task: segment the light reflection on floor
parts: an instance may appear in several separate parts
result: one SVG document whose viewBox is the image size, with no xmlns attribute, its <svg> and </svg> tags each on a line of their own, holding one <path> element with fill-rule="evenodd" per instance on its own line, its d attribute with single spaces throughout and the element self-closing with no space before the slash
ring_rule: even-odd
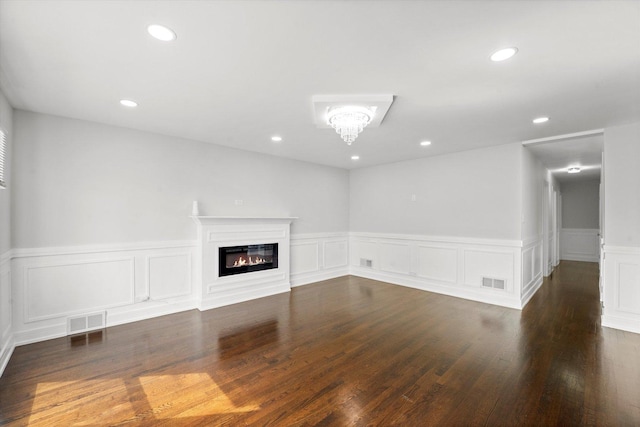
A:
<svg viewBox="0 0 640 427">
<path fill-rule="evenodd" d="M 55 419 L 68 425 L 80 426 L 110 423 L 152 417 L 156 419 L 176 419 L 188 417 L 202 417 L 220 414 L 253 412 L 259 409 L 259 405 L 236 406 L 207 373 L 191 373 L 176 375 L 146 376 L 137 379 L 145 392 L 147 403 L 141 402 L 133 406 L 125 382 L 121 379 L 108 379 L 59 382 L 44 382 L 37 385 L 28 425 L 47 425 L 47 420 Z M 110 400 L 112 404 L 107 411 L 104 411 L 104 399 Z M 74 393 L 67 395 L 65 391 L 66 387 L 72 387 Z M 56 403 L 52 405 L 52 393 L 56 395 Z M 177 414 L 171 408 L 181 408 L 181 412 Z M 142 406 L 147 406 L 143 413 L 139 413 Z"/>
<path fill-rule="evenodd" d="M 207 373 L 193 373 L 191 374 L 157 376 L 139 377 L 140 382 L 144 389 L 151 408 L 161 408 L 169 402 L 177 407 L 183 408 L 188 407 L 189 409 L 177 415 L 163 416 L 163 412 L 155 413 L 155 417 L 159 419 L 171 418 L 198 417 L 234 412 L 251 412 L 259 409 L 259 405 L 252 405 L 236 407 L 233 403 Z"/>
</svg>

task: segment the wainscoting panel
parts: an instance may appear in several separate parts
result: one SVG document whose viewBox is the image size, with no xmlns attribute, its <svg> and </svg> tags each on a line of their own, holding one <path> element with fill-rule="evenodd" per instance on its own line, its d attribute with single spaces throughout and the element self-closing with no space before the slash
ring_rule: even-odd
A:
<svg viewBox="0 0 640 427">
<path fill-rule="evenodd" d="M 421 277 L 425 279 L 454 284 L 457 283 L 458 259 L 458 249 L 453 249 L 419 244 L 417 248 L 417 276 Z"/>
<path fill-rule="evenodd" d="M 290 279 L 292 287 L 299 286 L 348 274 L 348 259 L 349 249 L 347 232 L 343 233 L 327 233 L 299 234 L 291 236 L 291 272 Z"/>
<path fill-rule="evenodd" d="M 67 317 L 105 310 L 107 326 L 129 322 L 194 308 L 192 259 L 196 250 L 195 241 L 180 242 L 163 242 L 106 246 L 23 249 L 13 251 L 11 263 L 11 290 L 13 297 L 12 329 L 16 344 L 23 344 L 66 335 Z"/>
<path fill-rule="evenodd" d="M 525 242 L 522 252 L 522 258 L 521 262 L 522 268 L 522 281 L 521 304 L 524 307 L 535 293 L 539 289 L 543 282 L 542 260 L 543 254 L 543 239 L 541 235 L 539 238 Z"/>
<path fill-rule="evenodd" d="M 381 270 L 383 271 L 395 273 L 405 273 L 411 271 L 411 250 L 410 245 L 406 243 L 390 242 L 381 241 L 378 245 L 379 251 L 379 265 Z"/>
<path fill-rule="evenodd" d="M 345 235 L 343 238 L 339 240 L 325 241 L 323 249 L 324 259 L 324 267 L 328 269 L 343 267 L 346 267 L 348 263 L 348 243 Z"/>
<path fill-rule="evenodd" d="M 560 256 L 561 260 L 565 260 L 591 262 L 598 262 L 599 258 L 599 229 L 562 229 L 560 235 Z"/>
<path fill-rule="evenodd" d="M 291 241 L 291 274 L 300 274 L 319 271 L 320 266 L 320 241 L 308 241 L 304 242 L 298 241 Z"/>
<path fill-rule="evenodd" d="M 615 247 L 604 245 L 604 304 L 602 320 L 602 325 L 631 332 L 640 333 L 640 247 Z"/>
<path fill-rule="evenodd" d="M 405 235 L 391 235 L 379 233 L 350 233 L 350 272 L 355 275 L 473 300 L 515 308 L 521 308 L 521 250 L 522 242 L 487 239 L 471 239 Z M 483 286 L 483 277 L 504 280 L 504 288 Z"/>
<path fill-rule="evenodd" d="M 192 293 L 191 268 L 191 261 L 192 257 L 190 252 L 184 252 L 184 253 L 148 256 L 146 269 L 147 271 L 146 277 L 148 282 L 149 298 L 153 300 L 157 300 L 188 295 Z"/>
<path fill-rule="evenodd" d="M 25 311 L 24 322 L 28 323 L 36 321 L 69 316 L 85 312 L 93 312 L 109 307 L 129 304 L 133 304 L 134 294 L 134 257 L 129 258 L 102 260 L 96 259 L 46 265 L 32 265 L 24 267 L 24 293 Z"/>
</svg>

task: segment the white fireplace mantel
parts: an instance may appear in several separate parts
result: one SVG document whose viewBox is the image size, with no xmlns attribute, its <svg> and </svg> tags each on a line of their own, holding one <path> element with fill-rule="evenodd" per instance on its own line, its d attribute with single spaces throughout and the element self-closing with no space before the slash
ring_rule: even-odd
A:
<svg viewBox="0 0 640 427">
<path fill-rule="evenodd" d="M 218 307 L 290 291 L 290 224 L 297 217 L 253 217 L 231 216 L 191 216 L 198 229 L 197 277 L 199 301 L 198 308 L 202 310 Z M 265 244 L 278 243 L 278 267 L 273 269 L 245 273 L 236 275 L 219 277 L 218 260 L 220 247 L 242 245 Z"/>
<path fill-rule="evenodd" d="M 190 216 L 198 225 L 217 224 L 226 224 L 233 223 L 231 224 L 254 223 L 274 223 L 285 222 L 290 224 L 293 220 L 298 219 L 298 217 L 258 217 L 236 216 Z"/>
</svg>

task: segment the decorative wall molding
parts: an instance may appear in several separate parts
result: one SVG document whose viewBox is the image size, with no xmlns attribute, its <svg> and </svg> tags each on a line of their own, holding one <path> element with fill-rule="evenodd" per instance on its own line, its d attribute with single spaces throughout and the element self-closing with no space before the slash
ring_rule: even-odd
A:
<svg viewBox="0 0 640 427">
<path fill-rule="evenodd" d="M 348 233 L 320 233 L 291 235 L 291 286 L 294 287 L 342 276 L 349 274 L 349 267 L 348 263 L 349 251 Z"/>
<path fill-rule="evenodd" d="M 97 311 L 111 307 L 133 304 L 135 293 L 135 258 L 130 256 L 123 258 L 92 259 L 69 261 L 53 261 L 43 262 L 40 257 L 23 267 L 23 282 L 24 324 L 38 321 L 70 316 L 83 313 Z M 113 284 L 121 284 L 125 286 L 110 286 Z"/>
<path fill-rule="evenodd" d="M 67 317 L 102 310 L 107 311 L 106 322 L 107 326 L 139 320 L 195 308 L 195 297 L 193 287 L 193 260 L 196 249 L 195 242 L 191 241 L 124 244 L 118 249 L 116 245 L 28 249 L 14 250 L 10 256 L 11 271 L 21 273 L 12 275 L 10 287 L 13 297 L 12 327 L 14 342 L 18 345 L 64 336 L 67 332 L 66 325 Z"/>
<path fill-rule="evenodd" d="M 519 309 L 523 307 L 521 270 L 523 242 L 510 240 L 449 238 L 438 236 L 405 235 L 376 233 L 349 233 L 350 273 L 355 275 L 467 299 Z M 483 278 L 503 280 L 504 289 L 490 288 L 483 286 Z"/>
<path fill-rule="evenodd" d="M 94 245 L 69 246 L 61 247 L 23 248 L 15 248 L 11 250 L 9 255 L 11 259 L 24 258 L 28 258 L 40 256 L 71 255 L 81 255 L 93 253 L 101 253 L 131 251 L 155 250 L 184 248 L 191 248 L 197 245 L 197 242 L 193 240 L 185 240 L 183 241 L 137 242 L 116 244 Z"/>
<path fill-rule="evenodd" d="M 521 266 L 522 272 L 522 281 L 521 306 L 524 307 L 543 284 L 543 235 L 536 238 L 528 239 L 522 249 L 522 262 Z"/>
<path fill-rule="evenodd" d="M 516 247 L 523 247 L 523 242 L 519 240 L 485 239 L 487 238 L 469 238 L 453 236 L 435 236 L 421 235 L 405 234 L 383 233 L 359 232 L 350 232 L 349 236 L 353 238 L 376 238 L 382 236 L 388 239 L 397 240 L 422 241 L 438 243 L 437 242 L 450 244 L 477 245 L 497 246 Z"/>
<path fill-rule="evenodd" d="M 640 333 L 640 247 L 615 247 L 604 245 L 604 305 L 601 325 L 631 332 Z"/>
<path fill-rule="evenodd" d="M 562 228 L 560 234 L 560 258 L 563 260 L 591 262 L 598 262 L 599 258 L 599 229 L 568 229 Z"/>
</svg>

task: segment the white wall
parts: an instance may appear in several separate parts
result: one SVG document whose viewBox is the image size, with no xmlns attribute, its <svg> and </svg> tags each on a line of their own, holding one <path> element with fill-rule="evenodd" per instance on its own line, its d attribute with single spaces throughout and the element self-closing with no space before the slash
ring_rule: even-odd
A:
<svg viewBox="0 0 640 427">
<path fill-rule="evenodd" d="M 297 286 L 321 278 L 336 277 L 347 273 L 347 248 L 349 171 L 203 143 L 37 113 L 16 111 L 14 115 L 14 164 L 12 180 L 11 292 L 13 296 L 11 339 L 20 344 L 66 335 L 69 318 L 88 315 L 95 312 L 106 313 L 106 327 L 197 307 L 199 291 L 196 225 L 189 217 L 194 199 L 200 201 L 201 215 L 272 216 L 297 216 L 292 225 L 292 261 L 299 259 L 298 248 L 318 247 L 315 266 L 292 262 L 291 279 Z"/>
<path fill-rule="evenodd" d="M 640 170 L 639 166 L 640 152 L 640 122 L 629 125 L 609 128 L 605 128 L 604 151 L 605 214 L 604 243 L 604 309 L 602 319 L 603 325 L 640 333 Z"/>
<path fill-rule="evenodd" d="M 534 206 L 541 195 L 542 176 L 538 163 L 524 153 L 521 145 L 518 143 L 361 169 L 352 171 L 350 183 L 350 270 L 352 274 L 435 292 L 521 309 L 530 294 L 523 295 L 523 249 L 526 251 L 528 289 L 534 292 L 537 281 L 535 269 L 540 270 L 540 255 L 536 256 L 539 241 L 534 238 L 523 248 L 521 217 L 525 217 L 528 235 L 534 236 L 539 233 L 540 213 Z M 526 213 L 523 209 L 523 194 L 526 190 Z M 528 171 L 523 172 L 524 162 Z"/>
<path fill-rule="evenodd" d="M 12 108 L 2 92 L 0 92 L 0 126 L 7 134 L 7 162 L 5 166 L 5 177 L 7 185 L 7 189 L 0 189 L 0 373 L 2 372 L 11 354 L 13 347 L 11 320 L 12 316 L 11 301 L 10 264 L 9 252 L 11 248 L 11 226 L 10 222 L 11 202 L 11 196 L 13 184 L 11 175 L 12 165 L 11 158 L 12 154 L 13 128 Z"/>
<path fill-rule="evenodd" d="M 517 143 L 505 145 L 372 167 L 352 171 L 350 178 L 350 230 L 360 232 L 395 233 L 480 238 L 521 240 L 520 220 L 521 204 L 521 145 Z M 416 195 L 416 200 L 412 202 L 412 195 Z"/>
<path fill-rule="evenodd" d="M 560 259 L 565 260 L 592 262 L 598 262 L 599 258 L 600 244 L 599 237 L 600 179 L 591 179 L 586 181 L 566 182 L 561 184 L 562 198 L 562 227 L 560 237 Z"/>
<path fill-rule="evenodd" d="M 7 163 L 5 166 L 5 177 L 8 184 L 6 189 L 0 191 L 0 256 L 8 251 L 11 247 L 11 243 L 10 238 L 11 234 L 10 217 L 10 210 L 11 203 L 10 196 L 12 191 L 11 176 L 12 163 L 11 158 L 12 153 L 13 127 L 13 111 L 4 95 L 0 90 L 0 126 L 7 134 Z"/>
<path fill-rule="evenodd" d="M 13 230 L 12 240 L 14 248 L 29 248 L 195 239 L 196 227 L 188 217 L 193 199 L 200 201 L 202 215 L 287 215 L 300 217 L 292 225 L 292 233 L 343 232 L 348 231 L 348 171 L 171 137 L 158 135 L 88 122 L 16 110 L 15 116 Z M 236 205 L 235 200 L 243 200 L 243 205 Z"/>
<path fill-rule="evenodd" d="M 562 200 L 562 227 L 569 229 L 599 229 L 599 187 L 600 183 L 599 179 L 573 182 L 566 182 L 561 184 Z"/>
<path fill-rule="evenodd" d="M 640 247 L 640 127 L 640 123 L 605 129 L 605 148 L 604 153 L 606 178 L 605 183 L 605 231 L 606 229 L 605 244 L 610 245 L 632 247 Z"/>
</svg>

